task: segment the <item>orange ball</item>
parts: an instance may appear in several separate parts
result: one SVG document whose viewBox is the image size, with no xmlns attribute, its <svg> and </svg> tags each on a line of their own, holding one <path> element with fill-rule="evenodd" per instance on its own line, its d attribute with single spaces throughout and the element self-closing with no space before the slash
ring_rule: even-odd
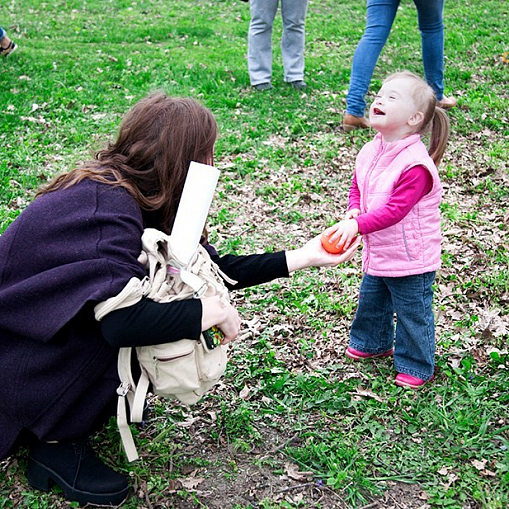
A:
<svg viewBox="0 0 509 509">
<path fill-rule="evenodd" d="M 344 252 L 343 245 L 339 245 L 339 248 L 337 245 L 337 240 L 335 244 L 331 243 L 330 238 L 334 233 L 327 235 L 325 231 L 321 234 L 321 242 L 324 249 L 328 252 L 332 254 L 340 254 Z"/>
</svg>

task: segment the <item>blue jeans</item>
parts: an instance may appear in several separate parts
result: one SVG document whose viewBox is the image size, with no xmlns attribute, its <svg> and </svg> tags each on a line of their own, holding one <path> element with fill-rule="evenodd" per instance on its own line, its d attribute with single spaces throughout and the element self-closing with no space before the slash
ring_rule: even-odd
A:
<svg viewBox="0 0 509 509">
<path fill-rule="evenodd" d="M 423 274 L 401 277 L 377 277 L 364 274 L 360 290 L 359 304 L 350 330 L 350 346 L 357 350 L 368 353 L 382 353 L 394 348 L 394 362 L 396 371 L 414 376 L 424 380 L 430 379 L 434 372 L 435 334 L 434 316 L 432 308 L 433 291 L 432 286 L 435 276 L 435 271 Z M 394 334 L 394 312 L 396 316 L 396 325 Z"/>
<path fill-rule="evenodd" d="M 283 35 L 281 41 L 281 46 L 284 71 L 284 81 L 289 82 L 303 80 L 304 72 L 305 22 L 308 0 L 250 0 L 250 8 L 251 18 L 248 35 L 248 66 L 251 85 L 270 82 L 272 73 L 272 29 L 279 3 L 281 3 L 281 13 L 283 24 Z"/>
<path fill-rule="evenodd" d="M 6 33 L 2 27 L 0 27 L 0 40 L 2 40 L 6 35 Z"/>
<path fill-rule="evenodd" d="M 357 116 L 363 116 L 366 106 L 365 97 L 379 56 L 385 44 L 391 30 L 399 4 L 401 0 L 367 0 L 367 18 L 365 32 L 354 54 L 352 65 L 350 84 L 347 99 L 347 113 Z M 421 34 L 423 66 L 426 80 L 435 92 L 437 100 L 442 100 L 443 94 L 444 36 L 443 13 L 444 0 L 414 0 L 417 9 L 419 30 Z"/>
</svg>

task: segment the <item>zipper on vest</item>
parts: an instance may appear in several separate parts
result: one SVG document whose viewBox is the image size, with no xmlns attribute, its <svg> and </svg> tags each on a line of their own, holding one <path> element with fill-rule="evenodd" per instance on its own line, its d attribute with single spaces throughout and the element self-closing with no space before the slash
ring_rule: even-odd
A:
<svg viewBox="0 0 509 509">
<path fill-rule="evenodd" d="M 367 194 L 369 186 L 369 180 L 378 162 L 384 153 L 387 146 L 387 144 L 380 140 L 380 147 L 377 151 L 377 153 L 370 164 L 370 165 L 365 177 L 363 187 L 364 187 L 362 197 L 361 208 L 365 209 L 365 213 L 367 213 L 367 207 L 366 203 L 367 199 Z M 366 257 L 365 268 L 369 267 L 370 251 L 369 246 L 369 242 L 368 238 L 364 238 L 363 242 L 366 247 Z"/>
</svg>

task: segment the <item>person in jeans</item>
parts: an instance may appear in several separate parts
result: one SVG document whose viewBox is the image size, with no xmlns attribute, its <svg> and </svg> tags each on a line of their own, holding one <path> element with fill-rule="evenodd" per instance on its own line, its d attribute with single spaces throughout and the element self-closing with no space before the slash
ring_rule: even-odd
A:
<svg viewBox="0 0 509 509">
<path fill-rule="evenodd" d="M 358 154 L 349 195 L 349 204 L 345 219 L 325 231 L 333 245 L 342 245 L 347 248 L 360 233 L 363 238 L 362 260 L 364 276 L 361 285 L 358 306 L 350 331 L 350 344 L 346 351 L 346 356 L 357 361 L 394 355 L 394 365 L 397 372 L 395 385 L 417 389 L 432 380 L 434 375 L 435 332 L 432 304 L 434 275 L 441 263 L 441 231 L 440 206 L 442 190 L 437 166 L 441 161 L 449 136 L 449 122 L 446 112 L 438 107 L 434 91 L 423 79 L 407 71 L 393 74 L 386 79 L 371 106 L 369 116 L 370 124 L 378 133 L 373 140 L 365 145 Z M 421 135 L 430 131 L 429 149 L 421 140 Z M 394 331 L 394 315 L 396 315 L 396 327 Z"/>
<path fill-rule="evenodd" d="M 367 0 L 367 16 L 365 32 L 354 54 L 352 65 L 349 89 L 346 100 L 347 104 L 346 112 L 343 119 L 343 128 L 348 132 L 358 128 L 369 128 L 369 121 L 364 115 L 366 105 L 365 98 L 377 61 L 389 35 L 401 0 Z M 444 96 L 444 35 L 443 12 L 444 0 L 413 0 L 417 10 L 419 28 L 421 35 L 423 64 L 426 81 L 434 91 L 440 107 L 446 109 L 454 107 L 457 101 L 453 98 Z"/>
<path fill-rule="evenodd" d="M 0 25 L 0 56 L 4 56 L 4 57 L 8 56 L 14 52 L 17 48 L 17 44 L 12 41 L 7 35 L 4 29 Z"/>
<path fill-rule="evenodd" d="M 272 65 L 272 35 L 273 25 L 279 2 L 281 6 L 281 14 L 283 22 L 283 35 L 281 41 L 282 56 L 284 68 L 284 80 L 296 89 L 303 90 L 307 86 L 304 79 L 305 20 L 307 9 L 308 0 L 250 0 L 250 8 L 251 18 L 248 35 L 248 67 L 251 86 L 260 91 L 271 89 Z"/>
</svg>

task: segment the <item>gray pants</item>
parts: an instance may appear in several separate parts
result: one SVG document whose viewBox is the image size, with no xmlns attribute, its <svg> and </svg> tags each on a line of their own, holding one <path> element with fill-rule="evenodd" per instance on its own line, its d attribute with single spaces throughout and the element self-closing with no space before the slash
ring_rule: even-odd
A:
<svg viewBox="0 0 509 509">
<path fill-rule="evenodd" d="M 273 24 L 279 3 L 281 3 L 281 12 L 283 23 L 283 33 L 281 44 L 284 72 L 284 81 L 289 82 L 303 80 L 304 75 L 305 20 L 308 0 L 250 0 L 250 8 L 251 18 L 248 36 L 248 66 L 251 86 L 271 81 L 272 67 L 272 32 Z"/>
</svg>

